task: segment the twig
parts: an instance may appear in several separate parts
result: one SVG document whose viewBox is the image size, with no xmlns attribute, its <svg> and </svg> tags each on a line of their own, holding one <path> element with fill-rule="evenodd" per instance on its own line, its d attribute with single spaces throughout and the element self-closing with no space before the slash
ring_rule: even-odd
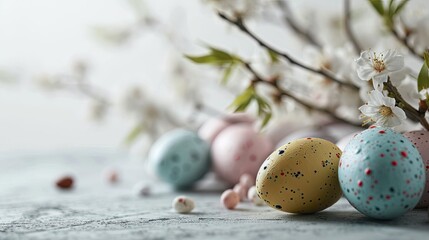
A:
<svg viewBox="0 0 429 240">
<path fill-rule="evenodd" d="M 353 46 L 354 50 L 359 55 L 362 49 L 362 48 L 358 42 L 352 30 L 351 23 L 351 13 L 350 0 L 344 0 L 344 7 L 345 19 L 344 17 L 345 24 L 345 28 L 347 35 Z"/>
<path fill-rule="evenodd" d="M 287 4 L 286 0 L 277 0 L 276 2 L 281 11 L 282 9 L 284 22 L 289 25 L 291 29 L 311 44 L 319 48 L 322 48 L 322 46 L 314 37 L 309 31 L 304 30 L 298 25 L 293 16 L 288 4 Z"/>
<path fill-rule="evenodd" d="M 415 119 L 427 130 L 429 130 L 429 124 L 426 119 L 425 116 L 425 112 L 421 112 L 416 109 L 404 100 L 403 98 L 395 86 L 391 83 L 390 78 L 389 78 L 386 84 L 385 83 L 386 88 L 394 97 L 397 102 L 398 105 L 402 103 L 402 108 L 410 119 Z"/>
<path fill-rule="evenodd" d="M 253 84 L 258 83 L 266 84 L 276 89 L 281 96 L 287 97 L 293 100 L 303 106 L 311 110 L 319 111 L 320 112 L 326 114 L 330 116 L 334 119 L 348 124 L 360 127 L 363 127 L 359 123 L 353 122 L 341 117 L 340 117 L 334 112 L 326 108 L 315 106 L 308 103 L 298 98 L 279 86 L 277 80 L 272 81 L 264 78 L 257 73 L 248 62 L 243 62 L 244 65 L 247 70 L 252 74 L 254 78 L 253 80 Z"/>
<path fill-rule="evenodd" d="M 235 21 L 222 13 L 219 12 L 218 15 L 224 20 L 237 27 L 244 33 L 257 42 L 261 47 L 265 48 L 270 51 L 271 51 L 289 61 L 290 63 L 310 72 L 323 76 L 337 83 L 342 86 L 346 86 L 352 89 L 358 90 L 358 87 L 351 83 L 345 82 L 337 78 L 330 72 L 323 69 L 315 69 L 304 64 L 298 61 L 291 57 L 286 53 L 278 50 L 266 43 L 254 34 L 246 27 L 241 18 L 237 18 Z"/>
<path fill-rule="evenodd" d="M 424 60 L 424 56 L 416 52 L 416 50 L 410 45 L 408 41 L 408 37 L 406 36 L 402 37 L 397 30 L 392 27 L 391 30 L 391 32 L 399 42 L 400 42 L 415 56 L 420 59 Z"/>
</svg>

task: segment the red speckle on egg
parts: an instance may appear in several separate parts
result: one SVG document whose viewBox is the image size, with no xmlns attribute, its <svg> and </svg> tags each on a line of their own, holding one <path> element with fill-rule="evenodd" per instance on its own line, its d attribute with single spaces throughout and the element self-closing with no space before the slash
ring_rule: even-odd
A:
<svg viewBox="0 0 429 240">
<path fill-rule="evenodd" d="M 368 200 L 373 200 L 373 198 L 374 197 L 370 196 L 369 195 Z"/>
<path fill-rule="evenodd" d="M 369 127 L 370 129 L 377 128 L 375 127 L 377 126 L 373 125 Z"/>
<path fill-rule="evenodd" d="M 391 164 L 393 166 L 397 166 L 397 161 L 392 161 Z"/>
<path fill-rule="evenodd" d="M 411 181 L 408 179 L 406 181 L 407 184 L 410 184 Z"/>
<path fill-rule="evenodd" d="M 308 137 L 307 139 L 309 140 L 313 138 Z"/>
<path fill-rule="evenodd" d="M 363 186 L 363 181 L 359 180 L 358 182 L 358 186 L 361 187 Z"/>
<path fill-rule="evenodd" d="M 391 197 L 390 195 L 386 195 L 385 197 L 388 201 L 389 199 L 390 201 Z"/>
<path fill-rule="evenodd" d="M 336 154 L 337 158 L 340 158 L 340 153 L 338 153 Z"/>
<path fill-rule="evenodd" d="M 255 161 L 256 161 L 256 157 L 253 153 L 252 156 L 251 154 L 249 158 L 252 162 Z"/>
<path fill-rule="evenodd" d="M 384 130 L 380 130 L 379 132 L 380 134 L 384 134 L 386 132 Z"/>
<path fill-rule="evenodd" d="M 184 200 L 183 198 L 179 198 L 178 200 L 181 204 Z"/>
<path fill-rule="evenodd" d="M 282 173 L 279 175 L 284 176 L 285 175 L 284 172 L 280 172 Z"/>
<path fill-rule="evenodd" d="M 381 153 L 380 156 L 381 157 L 383 158 L 385 155 L 386 154 Z"/>
<path fill-rule="evenodd" d="M 407 152 L 403 151 L 401 151 L 401 156 L 406 157 L 407 157 Z"/>
<path fill-rule="evenodd" d="M 235 161 L 239 161 L 240 159 L 240 155 L 236 155 L 234 158 Z"/>
<path fill-rule="evenodd" d="M 372 170 L 368 168 L 365 169 L 365 174 L 368 175 L 370 175 L 372 172 Z"/>
</svg>

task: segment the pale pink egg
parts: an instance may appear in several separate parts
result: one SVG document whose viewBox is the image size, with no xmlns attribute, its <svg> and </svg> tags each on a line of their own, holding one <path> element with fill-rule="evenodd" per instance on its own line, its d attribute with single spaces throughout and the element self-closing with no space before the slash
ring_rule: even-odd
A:
<svg viewBox="0 0 429 240">
<path fill-rule="evenodd" d="M 232 114 L 229 114 L 219 118 L 213 118 L 208 120 L 199 128 L 198 133 L 199 137 L 211 144 L 218 134 L 226 128 L 232 125 L 239 123 L 246 123 L 253 124 L 255 121 L 255 119 L 249 115 L 244 113 L 236 113 Z"/>
<path fill-rule="evenodd" d="M 228 209 L 234 209 L 238 204 L 240 200 L 239 196 L 237 193 L 230 189 L 224 191 L 221 196 L 220 201 L 223 206 Z"/>
<path fill-rule="evenodd" d="M 244 186 L 240 184 L 236 184 L 233 189 L 233 191 L 237 193 L 239 195 L 240 201 L 244 202 L 247 198 L 247 190 L 249 189 Z"/>
<path fill-rule="evenodd" d="M 218 177 L 230 184 L 233 185 L 239 182 L 239 177 L 246 173 L 255 178 L 259 168 L 264 160 L 268 157 L 273 150 L 273 146 L 269 139 L 260 134 L 249 124 L 237 124 L 227 128 L 217 136 L 212 145 L 212 158 L 214 171 Z"/>
<path fill-rule="evenodd" d="M 414 131 L 410 132 L 407 132 L 403 134 L 406 138 L 407 138 L 415 145 L 421 156 L 423 160 L 425 170 L 426 174 L 426 182 L 424 191 L 422 196 L 416 208 L 425 208 L 429 207 L 429 146 L 429 131 Z"/>
</svg>

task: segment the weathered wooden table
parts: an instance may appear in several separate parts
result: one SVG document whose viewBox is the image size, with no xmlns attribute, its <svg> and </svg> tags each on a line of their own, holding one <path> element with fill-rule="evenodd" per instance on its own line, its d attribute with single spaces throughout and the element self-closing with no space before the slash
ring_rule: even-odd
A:
<svg viewBox="0 0 429 240">
<path fill-rule="evenodd" d="M 202 191 L 183 193 L 195 199 L 197 207 L 193 213 L 185 215 L 176 213 L 171 210 L 171 200 L 179 194 L 169 191 L 160 185 L 153 185 L 153 194 L 148 197 L 138 197 L 131 193 L 132 184 L 144 177 L 142 163 L 134 161 L 124 161 L 124 156 L 119 153 L 62 153 L 37 155 L 33 154 L 11 154 L 0 157 L 0 239 L 390 239 L 429 239 L 429 220 L 427 210 L 415 210 L 396 220 L 390 221 L 377 221 L 367 218 L 356 211 L 343 199 L 329 209 L 314 215 L 293 215 L 280 212 L 267 207 L 256 207 L 248 203 L 241 203 L 236 210 L 230 211 L 223 209 L 219 203 L 219 192 Z M 70 191 L 60 191 L 54 187 L 54 181 L 61 173 L 72 173 L 77 178 L 76 187 Z M 108 184 L 101 176 L 104 168 L 116 164 L 122 173 L 122 181 L 115 185 Z"/>
</svg>

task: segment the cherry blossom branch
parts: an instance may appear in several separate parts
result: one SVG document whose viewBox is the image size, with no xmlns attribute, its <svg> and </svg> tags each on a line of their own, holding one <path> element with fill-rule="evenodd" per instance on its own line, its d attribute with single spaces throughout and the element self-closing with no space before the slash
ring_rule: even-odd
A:
<svg viewBox="0 0 429 240">
<path fill-rule="evenodd" d="M 351 23 L 351 13 L 350 0 L 344 0 L 344 7 L 345 19 L 344 17 L 345 24 L 345 28 L 347 35 L 353 46 L 354 50 L 359 55 L 362 49 L 362 48 L 358 42 L 352 30 Z"/>
<path fill-rule="evenodd" d="M 330 72 L 323 69 L 316 69 L 306 65 L 293 58 L 286 53 L 278 50 L 262 40 L 254 34 L 248 29 L 244 23 L 241 18 L 237 17 L 236 20 L 232 19 L 224 14 L 219 12 L 218 14 L 220 17 L 222 19 L 239 28 L 242 32 L 246 34 L 255 41 L 262 47 L 282 57 L 292 64 L 310 72 L 314 73 L 327 78 L 337 83 L 341 86 L 346 86 L 352 89 L 358 90 L 359 88 L 353 84 L 341 80 L 336 77 Z"/>
<path fill-rule="evenodd" d="M 322 46 L 314 37 L 310 32 L 305 30 L 300 27 L 293 16 L 288 4 L 286 0 L 278 0 L 276 2 L 278 6 L 282 11 L 283 15 L 283 19 L 286 24 L 296 33 L 303 38 L 309 43 L 319 48 L 322 48 Z"/>
<path fill-rule="evenodd" d="M 420 111 L 416 109 L 404 100 L 402 96 L 399 92 L 397 88 L 391 84 L 390 77 L 385 85 L 385 86 L 389 93 L 391 93 L 395 99 L 397 103 L 405 112 L 409 118 L 417 120 L 426 130 L 429 130 L 429 124 L 426 118 L 425 117 L 425 112 L 420 112 Z"/>
<path fill-rule="evenodd" d="M 278 92 L 278 96 L 274 96 L 279 98 L 286 97 L 291 99 L 310 110 L 318 111 L 327 115 L 338 121 L 355 126 L 362 127 L 359 123 L 353 122 L 347 119 L 343 118 L 339 116 L 334 112 L 326 108 L 312 105 L 296 97 L 286 90 L 280 87 L 278 84 L 277 78 L 268 79 L 264 78 L 257 73 L 253 68 L 250 63 L 242 61 L 245 67 L 253 76 L 252 83 L 254 85 L 259 83 L 269 85 L 274 88 Z"/>
</svg>

